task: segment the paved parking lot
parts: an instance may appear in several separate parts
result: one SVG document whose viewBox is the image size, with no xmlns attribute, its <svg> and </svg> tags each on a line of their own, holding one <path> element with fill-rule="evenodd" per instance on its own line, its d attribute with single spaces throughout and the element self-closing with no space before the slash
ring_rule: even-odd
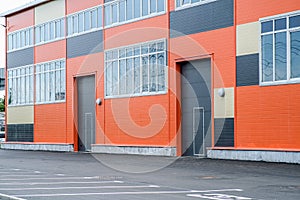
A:
<svg viewBox="0 0 300 200">
<path fill-rule="evenodd" d="M 91 154 L 69 153 L 33 152 L 9 151 L 0 150 L 0 193 L 15 197 L 15 199 L 111 199 L 210 199 L 221 200 L 238 199 L 242 200 L 253 199 L 300 199 L 300 169 L 298 165 L 293 165 L 265 163 L 209 160 L 205 159 L 186 158 L 174 159 L 163 157 L 155 157 L 116 155 L 102 155 L 92 156 Z M 127 172 L 132 168 L 140 170 L 146 168 L 148 172 L 139 173 Z M 164 166 L 165 162 L 169 165 Z"/>
</svg>

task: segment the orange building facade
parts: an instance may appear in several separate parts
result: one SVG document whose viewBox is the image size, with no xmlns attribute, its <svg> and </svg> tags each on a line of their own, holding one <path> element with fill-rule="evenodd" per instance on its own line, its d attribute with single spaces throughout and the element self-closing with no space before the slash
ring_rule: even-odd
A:
<svg viewBox="0 0 300 200">
<path fill-rule="evenodd" d="M 187 1 L 171 0 L 51 0 L 33 2 L 17 9 L 1 14 L 6 17 L 7 49 L 6 68 L 7 72 L 6 141 L 1 148 L 11 149 L 69 151 L 88 151 L 102 153 L 134 154 L 176 156 L 201 156 L 215 158 L 300 163 L 300 17 L 300 3 L 296 0 L 281 1 L 277 0 L 191 0 Z"/>
</svg>

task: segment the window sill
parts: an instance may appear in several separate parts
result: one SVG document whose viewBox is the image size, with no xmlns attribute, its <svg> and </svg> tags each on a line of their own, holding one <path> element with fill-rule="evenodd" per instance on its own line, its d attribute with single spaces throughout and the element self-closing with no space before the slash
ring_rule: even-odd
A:
<svg viewBox="0 0 300 200">
<path fill-rule="evenodd" d="M 111 96 L 107 96 L 103 99 L 110 99 L 125 98 L 131 98 L 142 97 L 149 96 L 164 95 L 168 93 L 165 91 L 160 91 L 162 92 L 150 93 L 151 92 L 145 93 L 136 94 L 128 95 L 121 95 Z"/>
<path fill-rule="evenodd" d="M 259 86 L 263 86 L 261 87 L 268 86 L 277 86 L 281 85 L 296 84 L 300 84 L 300 78 L 296 78 L 298 79 L 295 79 L 287 81 L 283 81 L 269 82 L 260 82 Z"/>
<path fill-rule="evenodd" d="M 188 4 L 178 7 L 175 8 L 175 11 L 183 10 L 189 8 L 205 4 L 211 3 L 216 1 L 218 0 L 205 0 L 207 1 L 203 1 L 195 3 Z"/>
</svg>

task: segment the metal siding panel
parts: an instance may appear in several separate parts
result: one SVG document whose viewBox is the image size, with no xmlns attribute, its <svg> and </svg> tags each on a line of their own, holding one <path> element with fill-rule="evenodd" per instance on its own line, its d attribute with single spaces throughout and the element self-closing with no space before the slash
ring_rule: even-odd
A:
<svg viewBox="0 0 300 200">
<path fill-rule="evenodd" d="M 171 38 L 178 37 L 184 35 L 192 34 L 197 33 L 233 26 L 234 22 L 233 0 L 219 0 L 217 1 L 189 8 L 171 12 L 170 15 L 170 26 L 171 30 L 170 35 Z"/>
<path fill-rule="evenodd" d="M 259 52 L 259 48 L 260 30 L 260 23 L 258 22 L 252 22 L 250 23 L 244 24 L 237 26 L 236 30 L 237 36 L 237 46 L 236 44 L 237 50 L 236 51 L 237 56 L 247 55 L 257 53 Z"/>
<path fill-rule="evenodd" d="M 33 142 L 34 138 L 34 134 L 33 136 L 34 131 L 33 124 L 8 124 L 7 127 L 7 138 L 6 138 L 8 142 Z"/>
<path fill-rule="evenodd" d="M 236 59 L 236 82 L 237 86 L 243 86 L 258 85 L 259 83 L 259 54 L 249 54 L 251 55 L 237 56 Z"/>
<path fill-rule="evenodd" d="M 13 107 L 7 107 L 7 123 L 10 124 L 30 124 L 34 122 L 34 106 L 15 106 Z"/>
<path fill-rule="evenodd" d="M 29 65 L 34 63 L 34 49 L 35 48 L 32 47 L 28 48 L 12 52 L 8 53 L 7 56 L 7 66 L 9 69 L 21 66 Z"/>
<path fill-rule="evenodd" d="M 233 147 L 234 145 L 234 118 L 220 118 L 214 120 L 215 139 L 215 146 L 218 147 Z"/>
<path fill-rule="evenodd" d="M 67 58 L 72 58 L 85 55 L 101 52 L 103 51 L 103 32 L 102 30 L 94 32 L 85 34 L 78 36 L 72 37 L 67 39 Z"/>
</svg>

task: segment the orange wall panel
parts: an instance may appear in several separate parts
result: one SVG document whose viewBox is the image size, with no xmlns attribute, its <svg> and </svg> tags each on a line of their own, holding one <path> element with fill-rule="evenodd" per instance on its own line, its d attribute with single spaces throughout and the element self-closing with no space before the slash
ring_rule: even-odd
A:
<svg viewBox="0 0 300 200">
<path fill-rule="evenodd" d="M 169 119 L 169 114 L 168 95 L 154 95 L 156 96 L 134 97 L 131 98 L 105 99 L 105 136 L 106 134 L 105 142 L 106 144 L 127 145 L 162 146 L 170 146 Z"/>
<path fill-rule="evenodd" d="M 53 143 L 65 143 L 67 142 L 66 127 L 66 104 L 64 103 L 59 103 L 57 104 L 51 104 L 37 105 L 36 104 L 35 109 L 34 134 L 34 142 Z"/>
<path fill-rule="evenodd" d="M 220 29 L 212 31 L 206 32 L 174 38 L 171 39 L 170 44 L 170 49 L 171 57 L 169 65 L 174 66 L 174 60 L 180 58 L 186 58 L 199 57 L 200 60 L 202 55 L 203 56 L 210 54 L 213 54 L 214 78 L 214 87 L 231 87 L 235 86 L 235 41 L 234 37 L 235 27 L 227 27 L 229 28 Z"/>
<path fill-rule="evenodd" d="M 66 58 L 66 40 L 58 40 L 60 41 L 51 42 L 43 45 L 39 45 L 35 47 L 35 63 L 37 63 L 49 61 L 62 58 Z"/>
<path fill-rule="evenodd" d="M 300 103 L 300 88 L 298 83 L 293 85 L 286 85 L 263 87 L 258 86 L 240 87 L 237 88 L 237 130 L 236 135 L 237 140 L 236 143 L 238 148 L 247 148 L 294 149 L 300 149 Z"/>
<path fill-rule="evenodd" d="M 67 10 L 67 15 L 72 13 L 76 12 L 92 7 L 97 6 L 103 4 L 104 0 L 83 0 L 66 0 Z"/>
<path fill-rule="evenodd" d="M 32 26 L 34 26 L 34 9 L 30 9 L 16 14 L 7 18 L 7 29 L 8 33 L 11 32 L 16 31 L 20 29 L 26 28 Z"/>
<path fill-rule="evenodd" d="M 169 34 L 168 27 L 168 18 L 166 14 L 146 19 L 118 26 L 110 28 L 104 30 L 104 34 L 105 38 L 104 39 L 105 49 L 109 49 L 132 44 L 144 42 L 158 39 L 167 38 Z"/>
<path fill-rule="evenodd" d="M 237 12 L 237 24 L 242 24 L 257 21 L 261 18 L 280 14 L 295 11 L 300 9 L 300 1 L 298 0 L 284 0 L 286 1 L 278 0 L 236 0 L 237 9 L 236 14 Z"/>
</svg>

